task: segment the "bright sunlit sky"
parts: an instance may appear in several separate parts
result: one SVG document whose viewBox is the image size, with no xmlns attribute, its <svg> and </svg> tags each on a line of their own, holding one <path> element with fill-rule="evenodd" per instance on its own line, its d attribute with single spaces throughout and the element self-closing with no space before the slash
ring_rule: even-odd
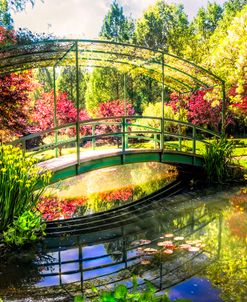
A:
<svg viewBox="0 0 247 302">
<path fill-rule="evenodd" d="M 25 11 L 19 13 L 13 14 L 15 26 L 16 29 L 21 28 L 27 28 L 34 32 L 46 33 L 48 32 L 60 37 L 77 38 L 96 38 L 99 32 L 105 15 L 108 11 L 113 0 L 42 0 L 37 0 L 33 9 L 31 5 L 27 6 Z M 151 4 L 157 1 L 155 0 L 118 0 L 118 2 L 124 9 L 124 14 L 128 16 L 131 15 L 135 19 L 141 16 L 142 12 Z M 200 7 L 206 6 L 208 0 L 166 0 L 167 3 L 182 3 L 189 18 L 192 18 Z M 214 0 L 221 5 L 225 0 Z"/>
</svg>

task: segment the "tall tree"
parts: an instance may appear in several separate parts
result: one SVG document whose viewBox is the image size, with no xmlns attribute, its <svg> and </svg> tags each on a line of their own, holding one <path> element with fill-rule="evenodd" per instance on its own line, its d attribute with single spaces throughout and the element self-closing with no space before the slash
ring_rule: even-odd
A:
<svg viewBox="0 0 247 302">
<path fill-rule="evenodd" d="M 106 38 L 118 42 L 127 42 L 131 40 L 133 33 L 134 29 L 134 25 L 133 20 L 130 19 L 125 16 L 123 12 L 123 8 L 119 6 L 116 0 L 114 0 L 111 6 L 109 11 L 105 17 L 103 23 L 100 33 L 100 37 Z"/>
<path fill-rule="evenodd" d="M 192 26 L 194 33 L 197 37 L 198 42 L 202 41 L 203 42 L 207 40 L 213 33 L 217 26 L 220 19 L 222 18 L 223 8 L 219 5 L 214 2 L 213 3 L 209 2 L 206 8 L 200 8 L 196 16 L 192 22 L 191 26 Z"/>
<path fill-rule="evenodd" d="M 35 3 L 35 0 L 0 0 L 0 25 L 3 26 L 8 29 L 13 29 L 13 20 L 11 16 L 11 10 L 17 11 L 21 11 L 25 8 L 28 3 L 31 3 L 33 7 Z"/>
<path fill-rule="evenodd" d="M 168 4 L 161 0 L 160 0 L 146 10 L 141 18 L 137 20 L 136 29 L 134 35 L 134 41 L 138 44 L 146 46 L 152 48 L 161 48 L 167 51 L 173 52 L 177 54 L 181 54 L 181 52 L 184 47 L 187 35 L 188 35 L 188 20 L 182 5 Z"/>
<path fill-rule="evenodd" d="M 101 103 L 108 102 L 106 101 L 123 98 L 123 91 L 122 74 L 114 68 L 95 68 L 90 75 L 86 93 L 85 95 L 86 107 L 89 112 L 93 112 L 97 107 Z"/>
<path fill-rule="evenodd" d="M 8 135 L 22 135 L 27 134 L 27 129 L 29 118 L 29 93 L 33 90 L 34 86 L 31 75 L 31 72 L 25 72 L 23 73 L 14 73 L 4 76 L 0 76 L 0 132 L 3 138 L 9 139 Z"/>
<path fill-rule="evenodd" d="M 58 89 L 62 92 L 66 92 L 68 96 L 68 97 L 75 105 L 76 101 L 76 71 L 75 67 L 66 67 L 64 68 L 63 68 L 58 79 L 57 84 Z M 80 68 L 79 71 L 79 102 L 80 108 L 85 108 L 85 96 L 87 85 L 87 81 L 88 77 L 87 73 L 85 69 Z"/>
<path fill-rule="evenodd" d="M 200 8 L 197 14 L 190 24 L 190 37 L 187 44 L 184 54 L 187 58 L 191 60 L 200 64 L 202 61 L 205 55 L 209 50 L 209 39 L 213 34 L 217 27 L 221 19 L 222 19 L 223 11 L 222 7 L 214 2 L 213 3 L 209 2 L 206 8 Z"/>
</svg>

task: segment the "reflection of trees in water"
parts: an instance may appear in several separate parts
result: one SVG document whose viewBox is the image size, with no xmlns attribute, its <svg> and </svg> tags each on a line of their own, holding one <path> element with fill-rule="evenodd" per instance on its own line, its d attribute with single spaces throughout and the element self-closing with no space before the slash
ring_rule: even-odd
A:
<svg viewBox="0 0 247 302">
<path fill-rule="evenodd" d="M 0 268 L 1 273 L 0 276 L 0 288 L 4 289 L 5 292 L 14 290 L 18 289 L 27 288 L 36 284 L 41 278 L 40 272 L 37 263 L 42 262 L 47 262 L 49 257 L 46 255 L 38 254 L 36 250 L 29 249 L 27 250 L 20 250 L 13 253 L 9 254 L 7 259 L 2 262 Z"/>
<path fill-rule="evenodd" d="M 226 302 L 241 302 L 246 301 L 247 285 L 247 247 L 246 243 L 247 237 L 247 212 L 241 213 L 232 208 L 228 208 L 222 211 L 222 226 L 221 247 L 219 260 L 215 262 L 205 270 L 204 274 L 212 283 L 214 285 L 221 289 L 221 297 Z M 210 235 L 214 234 L 216 230 L 216 225 L 212 225 L 208 230 Z M 212 240 L 208 242 L 209 250 L 213 249 L 214 238 L 212 236 Z M 239 213 L 244 216 L 243 221 L 239 220 Z M 231 222 L 231 218 L 236 215 L 237 219 Z M 232 228 L 238 229 L 238 232 L 232 232 Z M 234 227 L 231 223 L 235 224 Z M 243 228 L 243 224 L 246 226 Z"/>
</svg>

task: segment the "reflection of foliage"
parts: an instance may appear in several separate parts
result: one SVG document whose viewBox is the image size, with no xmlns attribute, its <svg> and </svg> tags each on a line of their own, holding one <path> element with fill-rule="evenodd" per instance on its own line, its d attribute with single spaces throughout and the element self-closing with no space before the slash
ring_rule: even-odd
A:
<svg viewBox="0 0 247 302">
<path fill-rule="evenodd" d="M 222 230 L 221 237 L 221 243 L 220 258 L 206 269 L 206 277 L 216 286 L 222 289 L 222 299 L 227 302 L 233 301 L 240 302 L 244 301 L 246 297 L 247 265 L 247 261 L 245 256 L 247 252 L 246 243 L 246 237 L 247 233 L 246 224 L 246 213 L 236 212 L 232 214 L 232 209 L 223 210 L 223 219 L 221 229 Z M 210 234 L 215 233 L 214 229 L 209 230 Z"/>
<path fill-rule="evenodd" d="M 232 206 L 237 210 L 241 212 L 244 212 L 242 211 L 247 210 L 247 191 L 246 189 L 242 189 L 240 193 L 233 195 L 230 200 Z"/>
<path fill-rule="evenodd" d="M 13 253 L 9 253 L 6 262 L 2 262 L 0 268 L 1 273 L 0 276 L 0 280 L 1 288 L 4 288 L 4 294 L 7 294 L 8 290 L 12 291 L 14 288 L 15 292 L 18 288 L 20 289 L 28 285 L 29 286 L 38 282 L 41 278 L 38 269 L 37 265 L 35 264 L 36 252 L 32 250 L 28 246 L 28 250 L 22 250 L 22 253 L 16 251 L 16 249 Z M 2 292 L 0 292 L 0 296 L 2 296 Z"/>
<path fill-rule="evenodd" d="M 40 202 L 38 206 L 39 211 L 41 212 L 44 219 L 49 220 L 65 219 L 73 217 L 74 214 L 77 208 L 78 207 L 84 205 L 86 201 L 85 197 L 70 199 L 62 200 L 55 196 L 51 196 L 45 197 L 44 196 L 40 198 Z"/>
<path fill-rule="evenodd" d="M 90 195 L 86 204 L 88 210 L 95 212 L 103 211 L 108 210 L 114 207 L 119 206 L 123 203 L 129 202 L 132 201 L 133 195 L 133 188 L 134 187 L 130 186 L 129 187 L 125 187 L 117 190 L 111 190 L 99 193 L 95 193 Z"/>
<path fill-rule="evenodd" d="M 42 213 L 44 218 L 50 220 L 68 218 L 75 216 L 79 216 L 92 213 L 108 210 L 139 199 L 152 193 L 160 189 L 173 180 L 174 180 L 177 175 L 177 171 L 173 168 L 169 166 L 169 169 L 162 167 L 157 167 L 157 163 L 145 163 L 134 169 L 132 165 L 127 166 L 123 169 L 117 170 L 117 178 L 114 173 L 114 179 L 110 174 L 111 187 L 114 187 L 116 178 L 116 185 L 130 182 L 130 185 L 122 186 L 118 188 L 90 194 L 86 196 L 83 196 L 81 190 L 81 178 L 74 183 L 73 179 L 60 183 L 54 187 L 54 192 L 50 191 L 50 195 L 41 198 L 41 202 L 39 208 Z M 105 173 L 102 178 L 100 175 L 94 175 L 95 179 L 94 181 L 101 184 Z M 160 173 L 157 175 L 153 175 L 157 168 Z M 61 194 L 59 198 L 59 192 L 64 190 L 66 192 Z M 92 179 L 92 174 L 89 174 Z M 139 185 L 135 184 L 136 181 Z M 70 195 L 74 194 L 73 197 Z"/>
<path fill-rule="evenodd" d="M 247 239 L 247 217 L 245 213 L 238 212 L 236 213 L 232 213 L 229 217 L 227 221 L 227 224 L 232 235 L 244 240 L 246 237 Z"/>
</svg>

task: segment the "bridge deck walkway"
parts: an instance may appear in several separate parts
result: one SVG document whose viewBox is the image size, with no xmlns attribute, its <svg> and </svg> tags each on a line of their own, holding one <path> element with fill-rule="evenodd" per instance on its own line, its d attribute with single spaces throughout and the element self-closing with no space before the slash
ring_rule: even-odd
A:
<svg viewBox="0 0 247 302">
<path fill-rule="evenodd" d="M 105 158 L 112 156 L 116 156 L 126 154 L 150 153 L 155 153 L 162 152 L 162 150 L 158 149 L 128 149 L 123 153 L 122 149 L 105 149 L 103 150 L 92 150 L 81 152 L 80 153 L 80 163 L 88 162 L 94 160 Z M 50 159 L 39 163 L 38 166 L 42 168 L 54 171 L 54 172 L 71 166 L 77 164 L 77 158 L 75 153 L 67 155 L 66 155 L 55 158 Z"/>
</svg>

